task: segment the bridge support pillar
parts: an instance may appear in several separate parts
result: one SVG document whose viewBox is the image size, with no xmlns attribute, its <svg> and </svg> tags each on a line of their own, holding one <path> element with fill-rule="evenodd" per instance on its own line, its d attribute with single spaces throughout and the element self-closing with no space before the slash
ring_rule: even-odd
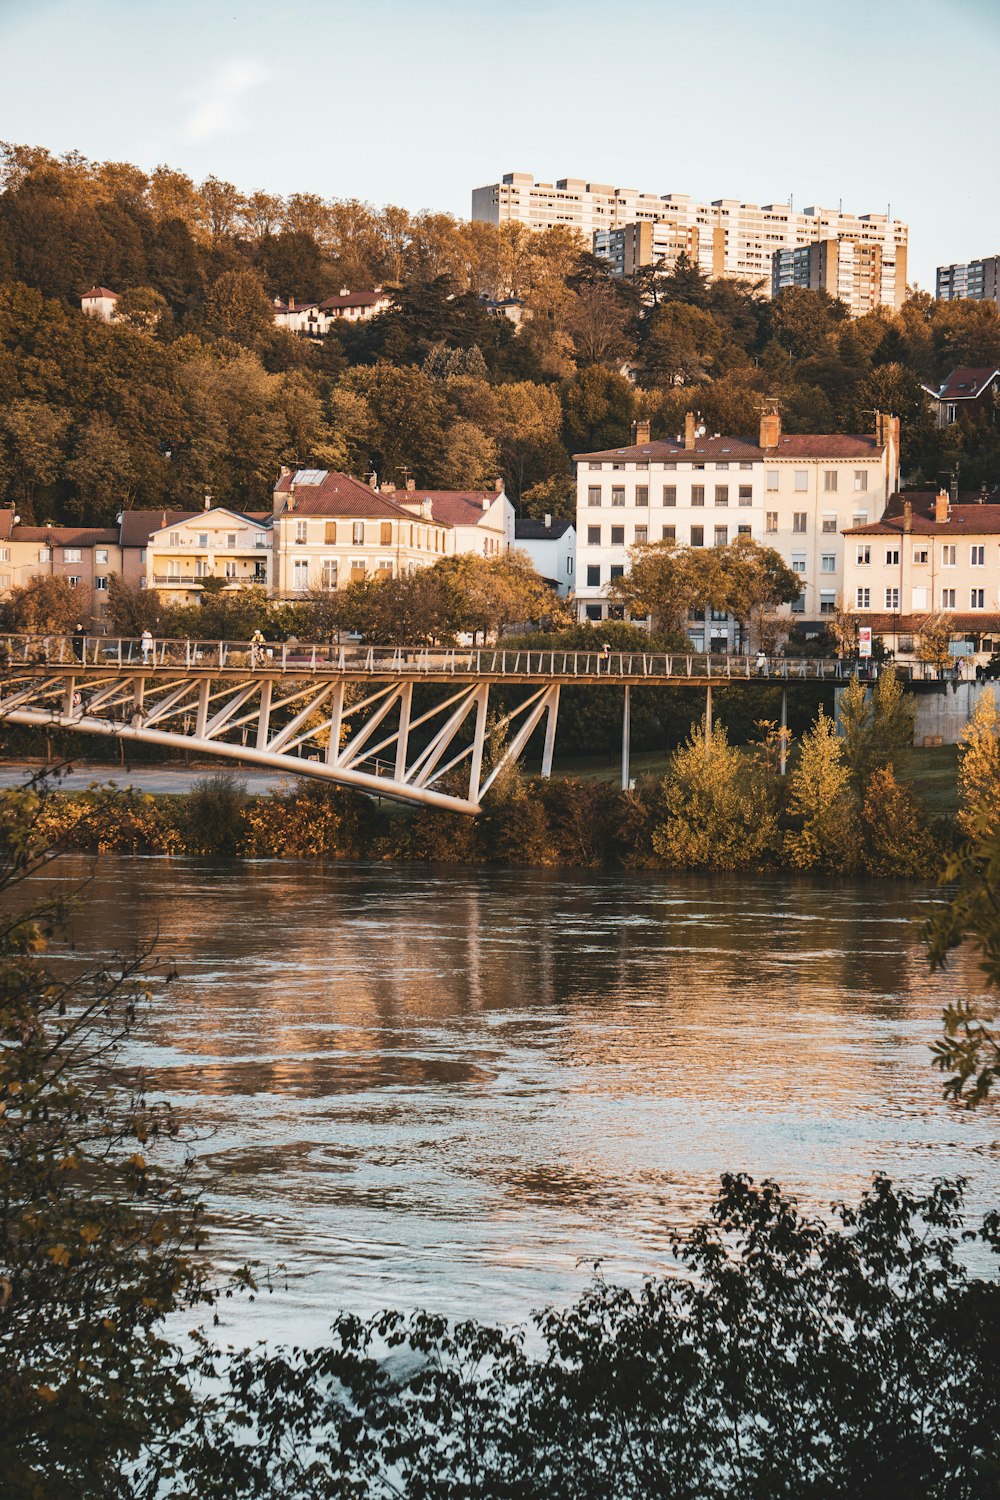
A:
<svg viewBox="0 0 1000 1500">
<path fill-rule="evenodd" d="M 549 706 L 547 714 L 541 773 L 542 777 L 548 780 L 551 776 L 559 700 L 560 687 L 556 685 Z"/>
<path fill-rule="evenodd" d="M 270 716 L 272 693 L 272 682 L 270 678 L 266 678 L 262 683 L 261 690 L 256 745 L 257 751 L 267 751 L 270 734 Z"/>
<path fill-rule="evenodd" d="M 705 735 L 705 753 L 706 759 L 710 759 L 713 727 L 712 686 L 710 682 L 706 688 Z"/>
<path fill-rule="evenodd" d="M 624 688 L 624 697 L 622 741 L 621 789 L 627 792 L 630 782 L 630 701 L 631 687 L 627 683 Z"/>
</svg>

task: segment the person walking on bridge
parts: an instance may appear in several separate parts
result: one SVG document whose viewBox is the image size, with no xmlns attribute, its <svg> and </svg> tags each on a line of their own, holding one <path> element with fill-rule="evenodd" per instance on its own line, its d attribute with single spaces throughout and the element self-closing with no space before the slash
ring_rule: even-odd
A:
<svg viewBox="0 0 1000 1500">
<path fill-rule="evenodd" d="M 755 664 L 755 673 L 759 676 L 766 676 L 768 673 L 768 659 L 763 649 L 764 648 L 760 648 L 757 654 Z"/>
<path fill-rule="evenodd" d="M 153 648 L 153 637 L 147 627 L 142 633 L 140 640 L 141 653 L 143 665 L 147 665 Z"/>
<path fill-rule="evenodd" d="M 265 640 L 263 635 L 259 628 L 253 632 L 250 641 L 250 650 L 251 666 L 255 667 L 263 662 L 265 653 Z"/>
</svg>

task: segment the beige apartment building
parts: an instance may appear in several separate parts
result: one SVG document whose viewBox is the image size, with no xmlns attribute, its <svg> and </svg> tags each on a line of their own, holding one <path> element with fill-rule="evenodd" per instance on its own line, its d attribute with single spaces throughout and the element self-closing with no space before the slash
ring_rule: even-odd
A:
<svg viewBox="0 0 1000 1500">
<path fill-rule="evenodd" d="M 637 264 L 655 264 L 658 245 L 666 249 L 668 265 L 686 237 L 685 249 L 709 278 L 732 277 L 761 283 L 765 295 L 772 295 L 776 252 L 827 243 L 837 246 L 835 280 L 843 284 L 852 316 L 868 309 L 869 294 L 854 296 L 855 260 L 859 279 L 871 274 L 871 252 L 856 247 L 878 247 L 877 303 L 898 308 L 906 293 L 908 225 L 883 214 L 856 215 L 813 206 L 795 212 L 791 204 L 750 204 L 734 198 L 701 202 L 685 194 L 654 194 L 576 179 L 560 179 L 553 183 L 536 183 L 530 173 L 507 173 L 500 182 L 472 190 L 472 219 L 493 223 L 518 222 L 540 231 L 559 225 L 575 228 L 598 254 L 606 255 L 616 269 L 625 262 L 627 245 L 634 266 L 637 254 L 651 256 Z M 651 234 L 628 241 L 611 232 L 649 223 Z"/>
<path fill-rule="evenodd" d="M 197 604 L 208 577 L 224 579 L 227 588 L 236 589 L 254 584 L 270 588 L 272 547 L 270 516 L 266 513 L 241 514 L 224 507 L 207 505 L 203 511 L 164 519 L 162 525 L 151 527 L 145 542 L 145 587 L 157 590 L 166 605 Z"/>
<path fill-rule="evenodd" d="M 110 574 L 122 571 L 122 554 L 118 529 L 21 524 L 13 510 L 0 510 L 0 598 L 40 576 L 62 577 L 79 595 L 82 615 L 100 617 L 106 605 Z"/>
<path fill-rule="evenodd" d="M 921 627 L 930 618 L 942 615 L 952 630 L 957 653 L 986 660 L 1000 645 L 1000 504 L 952 504 L 946 491 L 933 496 L 903 497 L 901 513 L 883 517 L 872 524 L 848 528 L 844 538 L 846 552 L 844 604 L 859 620 L 883 637 L 889 649 L 904 659 L 913 655 Z"/>
</svg>

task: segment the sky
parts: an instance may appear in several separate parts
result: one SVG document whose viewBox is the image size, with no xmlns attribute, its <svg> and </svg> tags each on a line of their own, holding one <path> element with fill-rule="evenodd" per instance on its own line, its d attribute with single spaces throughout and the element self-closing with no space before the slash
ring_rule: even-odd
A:
<svg viewBox="0 0 1000 1500">
<path fill-rule="evenodd" d="M 248 190 L 302 191 L 469 215 L 471 190 L 515 169 L 545 181 L 568 176 L 660 193 L 825 206 L 856 212 L 890 212 L 910 224 L 909 279 L 933 291 L 936 264 L 1000 253 L 1000 197 L 993 134 L 1000 55 L 1000 0 L 755 0 L 617 0 L 283 0 L 0 0 L 0 139 L 152 167 L 164 161 L 199 180 L 212 173 Z"/>
</svg>

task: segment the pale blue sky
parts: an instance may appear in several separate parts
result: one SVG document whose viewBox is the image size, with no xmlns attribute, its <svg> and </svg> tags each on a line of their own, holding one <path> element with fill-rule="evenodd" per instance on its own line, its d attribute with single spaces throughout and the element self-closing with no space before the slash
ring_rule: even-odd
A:
<svg viewBox="0 0 1000 1500">
<path fill-rule="evenodd" d="M 1000 66 L 999 0 L 755 0 L 619 0 L 367 0 L 363 5 L 313 0 L 0 0 L 0 138 L 152 166 L 163 160 L 199 178 L 213 172 L 247 189 L 302 190 L 469 214 L 471 189 L 514 169 L 548 180 L 563 175 L 697 197 L 824 204 L 858 212 L 891 210 L 911 224 L 910 276 L 932 290 L 935 264 L 1000 252 L 994 110 Z"/>
</svg>

